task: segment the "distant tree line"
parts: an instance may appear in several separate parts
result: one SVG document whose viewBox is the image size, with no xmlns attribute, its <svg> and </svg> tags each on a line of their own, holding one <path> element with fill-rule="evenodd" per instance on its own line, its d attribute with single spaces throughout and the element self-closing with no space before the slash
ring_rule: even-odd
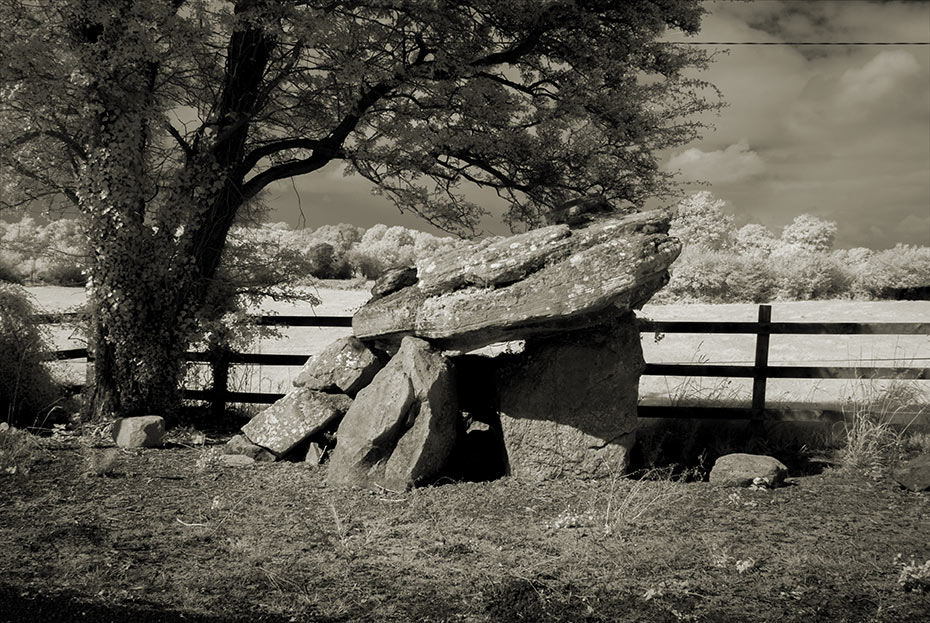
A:
<svg viewBox="0 0 930 623">
<path fill-rule="evenodd" d="M 866 248 L 833 249 L 837 224 L 809 214 L 802 214 L 785 226 L 779 236 L 761 224 L 752 223 L 736 228 L 734 216 L 725 211 L 726 204 L 705 190 L 692 195 L 679 203 L 669 231 L 683 242 L 683 253 L 673 266 L 671 282 L 657 295 L 656 302 L 688 301 L 716 303 L 812 300 L 844 298 L 862 300 L 906 298 L 930 298 L 930 247 L 900 244 L 888 250 L 874 250 Z"/>
<path fill-rule="evenodd" d="M 673 266 L 670 284 L 657 295 L 656 301 L 725 303 L 847 298 L 860 300 L 925 297 L 930 286 L 930 247 L 902 245 L 882 251 L 863 248 L 833 249 L 837 224 L 808 214 L 799 215 L 777 235 L 763 225 L 754 223 L 738 228 L 725 203 L 704 190 L 682 200 L 676 208 L 670 232 L 683 242 L 683 253 Z M 343 223 L 295 230 L 283 222 L 233 228 L 231 232 L 224 278 L 237 293 L 262 296 L 278 285 L 299 285 L 315 279 L 377 279 L 388 267 L 412 264 L 458 243 L 458 238 L 436 236 L 406 227 L 379 224 L 368 228 Z M 86 239 L 77 222 L 65 219 L 42 224 L 29 216 L 15 223 L 0 223 L 0 280 L 31 284 L 78 286 L 85 282 Z"/>
<path fill-rule="evenodd" d="M 347 224 L 325 225 L 315 229 L 294 229 L 283 222 L 243 227 L 231 229 L 225 278 L 240 291 L 258 290 L 285 283 L 295 285 L 310 278 L 325 279 L 377 278 L 388 268 L 398 265 L 413 265 L 417 258 L 428 256 L 456 244 L 457 238 L 437 236 L 405 227 L 378 224 L 368 228 Z M 45 224 L 27 215 L 17 222 L 0 222 L 0 280 L 14 283 L 71 286 L 85 285 L 87 264 L 86 237 L 77 220 L 61 219 Z"/>
</svg>

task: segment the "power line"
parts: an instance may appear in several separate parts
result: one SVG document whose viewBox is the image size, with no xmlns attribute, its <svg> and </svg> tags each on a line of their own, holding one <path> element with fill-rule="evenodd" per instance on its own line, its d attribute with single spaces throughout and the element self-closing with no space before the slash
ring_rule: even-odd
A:
<svg viewBox="0 0 930 623">
<path fill-rule="evenodd" d="M 799 46 L 930 46 L 930 42 L 912 41 L 890 42 L 884 41 L 874 42 L 773 42 L 731 41 L 714 41 L 706 42 L 684 41 L 675 41 L 670 43 L 685 45 L 710 45 L 733 46 L 743 45 L 750 46 L 780 46 L 784 45 Z"/>
</svg>

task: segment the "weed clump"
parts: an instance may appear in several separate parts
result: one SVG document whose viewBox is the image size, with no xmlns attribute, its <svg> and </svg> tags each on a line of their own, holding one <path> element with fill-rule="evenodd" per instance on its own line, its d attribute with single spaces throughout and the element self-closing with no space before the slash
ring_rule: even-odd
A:
<svg viewBox="0 0 930 623">
<path fill-rule="evenodd" d="M 10 283 L 0 283 L 0 419 L 18 427 L 34 424 L 48 414 L 58 398 L 58 389 L 43 361 L 46 345 L 40 330 L 33 318 L 35 312 L 23 288 Z"/>
</svg>

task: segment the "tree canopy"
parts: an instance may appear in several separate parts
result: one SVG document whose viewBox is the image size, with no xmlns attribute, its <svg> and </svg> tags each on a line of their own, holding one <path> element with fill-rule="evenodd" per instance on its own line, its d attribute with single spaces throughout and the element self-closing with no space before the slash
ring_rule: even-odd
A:
<svg viewBox="0 0 930 623">
<path fill-rule="evenodd" d="M 314 171 L 337 159 L 375 184 L 404 210 L 413 210 L 441 229 L 472 234 L 484 209 L 465 199 L 461 184 L 469 182 L 496 190 L 510 202 L 508 222 L 536 224 L 545 209 L 575 196 L 598 192 L 632 207 L 668 190 L 669 177 L 657 168 L 656 151 L 694 139 L 699 126 L 693 116 L 719 104 L 706 98 L 708 86 L 686 72 L 707 62 L 702 51 L 660 41 L 667 28 L 696 33 L 703 10 L 697 1 L 528 0 L 447 2 L 434 0 L 314 1 L 174 1 L 78 0 L 63 2 L 3 0 L 2 147 L 4 163 L 18 178 L 3 198 L 8 204 L 57 192 L 79 204 L 77 173 L 94 158 L 88 147 L 101 141 L 96 121 L 110 96 L 124 109 L 137 108 L 146 120 L 143 132 L 112 128 L 142 156 L 134 172 L 145 189 L 145 212 L 155 212 L 172 204 L 177 171 L 206 158 L 226 168 L 243 200 L 255 198 L 270 182 Z M 115 92 L 95 94 L 104 79 Z M 216 191 L 195 186 L 204 196 Z"/>
<path fill-rule="evenodd" d="M 486 210 L 466 198 L 468 184 L 492 189 L 509 202 L 505 220 L 515 228 L 536 226 L 553 206 L 580 195 L 601 194 L 623 209 L 636 210 L 649 198 L 669 193 L 671 178 L 658 167 L 658 151 L 691 141 L 701 128 L 694 116 L 720 105 L 715 90 L 692 74 L 709 62 L 703 50 L 662 40 L 668 29 L 697 33 L 703 10 L 698 0 L 459 0 L 0 0 L 0 158 L 3 207 L 41 200 L 74 203 L 83 215 L 93 258 L 90 281 L 96 328 L 98 397 L 105 393 L 110 411 L 131 412 L 164 402 L 150 386 L 176 383 L 172 365 L 198 327 L 197 314 L 213 285 L 230 229 L 272 182 L 314 172 L 335 160 L 368 179 L 403 210 L 411 210 L 442 230 L 467 235 L 474 233 Z"/>
</svg>

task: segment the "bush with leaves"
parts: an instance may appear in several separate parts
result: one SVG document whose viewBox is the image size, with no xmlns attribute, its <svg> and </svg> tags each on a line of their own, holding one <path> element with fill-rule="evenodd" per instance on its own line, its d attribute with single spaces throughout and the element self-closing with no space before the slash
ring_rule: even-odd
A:
<svg viewBox="0 0 930 623">
<path fill-rule="evenodd" d="M 43 356 L 48 349 L 38 326 L 34 321 L 34 309 L 24 289 L 12 284 L 0 283 L 0 420 L 8 422 L 15 426 L 34 425 L 48 415 L 60 395 L 44 363 Z"/>
<path fill-rule="evenodd" d="M 659 300 L 680 301 L 695 301 L 719 303 L 744 302 L 765 302 L 771 300 L 775 293 L 775 276 L 768 261 L 762 257 L 742 255 L 731 251 L 710 249 L 700 246 L 686 247 L 671 269 L 671 280 Z"/>
<path fill-rule="evenodd" d="M 845 266 L 834 255 L 818 252 L 799 252 L 792 255 L 780 255 L 775 263 L 777 267 L 776 286 L 779 300 L 794 301 L 842 298 L 848 297 L 852 281 L 852 276 Z"/>
<path fill-rule="evenodd" d="M 867 259 L 856 266 L 852 287 L 854 293 L 861 298 L 894 298 L 898 291 L 908 288 L 930 287 L 930 248 L 899 244 L 893 248 L 872 253 Z"/>
</svg>

